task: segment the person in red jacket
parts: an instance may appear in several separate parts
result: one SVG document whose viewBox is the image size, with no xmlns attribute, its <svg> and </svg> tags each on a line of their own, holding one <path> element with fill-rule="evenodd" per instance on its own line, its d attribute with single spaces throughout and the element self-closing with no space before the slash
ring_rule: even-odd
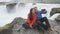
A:
<svg viewBox="0 0 60 34">
<path fill-rule="evenodd" d="M 36 19 L 37 21 L 37 16 L 36 12 L 34 8 L 32 8 L 31 7 L 30 12 L 28 15 L 27 22 L 22 25 L 25 29 L 30 28 L 37 28 Z"/>
</svg>

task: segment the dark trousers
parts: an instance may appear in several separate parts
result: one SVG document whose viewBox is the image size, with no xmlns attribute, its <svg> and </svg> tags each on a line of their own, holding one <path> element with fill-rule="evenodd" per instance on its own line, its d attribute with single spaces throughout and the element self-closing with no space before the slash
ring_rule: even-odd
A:
<svg viewBox="0 0 60 34">
<path fill-rule="evenodd" d="M 30 28 L 28 24 L 27 23 L 27 22 L 22 25 L 25 29 L 26 29 Z M 38 28 L 38 24 L 36 23 L 35 22 L 32 26 L 33 29 L 37 29 Z"/>
<path fill-rule="evenodd" d="M 45 30 L 49 30 L 48 29 L 50 26 L 48 19 L 45 17 L 41 18 L 40 20 L 37 20 L 41 22 L 39 22 L 40 26 L 39 24 L 40 28 L 44 28 Z M 45 22 L 45 24 L 42 23 Z"/>
<path fill-rule="evenodd" d="M 42 28 L 46 30 L 50 27 L 50 25 L 48 20 L 45 16 L 44 18 L 40 18 L 42 19 L 35 21 L 37 22 L 33 24 L 32 28 L 37 29 L 41 29 Z M 22 25 L 25 29 L 26 29 L 30 28 L 28 24 L 27 23 L 27 22 Z M 43 24 L 44 21 L 46 24 Z"/>
</svg>

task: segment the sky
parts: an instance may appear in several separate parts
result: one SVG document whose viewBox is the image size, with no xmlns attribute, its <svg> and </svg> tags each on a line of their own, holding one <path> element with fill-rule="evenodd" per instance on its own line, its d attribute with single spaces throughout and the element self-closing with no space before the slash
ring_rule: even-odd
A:
<svg viewBox="0 0 60 34">
<path fill-rule="evenodd" d="M 1 5 L 0 8 L 0 27 L 1 27 L 7 24 L 12 22 L 14 18 L 18 17 L 22 17 L 22 18 L 26 19 L 30 9 L 36 6 L 38 7 L 38 10 L 40 10 L 44 8 L 46 9 L 48 13 L 47 13 L 46 17 L 47 15 L 47 18 L 53 19 L 52 18 L 54 19 L 54 17 L 60 14 L 56 14 L 52 17 L 48 17 L 50 16 L 50 12 L 52 8 L 59 8 L 60 6 L 60 4 L 41 4 L 37 3 L 36 5 L 32 5 L 32 3 L 27 3 L 23 6 L 22 6 L 19 4 L 16 5 L 15 8 L 14 7 L 12 11 L 15 11 L 12 13 L 8 13 L 6 6 L 7 5 Z"/>
<path fill-rule="evenodd" d="M 8 2 L 12 0 L 10 0 L 0 0 L 0 2 Z"/>
</svg>

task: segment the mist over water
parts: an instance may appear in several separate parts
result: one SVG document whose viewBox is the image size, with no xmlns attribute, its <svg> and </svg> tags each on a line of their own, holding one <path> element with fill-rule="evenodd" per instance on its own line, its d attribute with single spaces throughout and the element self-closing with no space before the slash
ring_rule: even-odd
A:
<svg viewBox="0 0 60 34">
<path fill-rule="evenodd" d="M 7 5 L 0 6 L 0 27 L 1 27 L 7 24 L 12 22 L 14 18 L 19 17 L 21 17 L 25 19 L 27 18 L 27 14 L 29 13 L 30 8 L 35 7 L 31 4 L 33 3 L 28 3 L 24 5 L 23 6 L 19 4 L 16 5 L 15 8 L 14 7 L 11 11 L 13 12 L 9 13 L 8 12 L 6 6 Z M 60 6 L 60 4 L 42 4 L 36 3 L 38 4 L 34 5 L 38 7 L 38 10 L 40 10 L 44 8 L 45 9 L 49 12 L 47 12 L 47 18 L 50 19 L 48 18 L 52 19 L 53 18 L 54 20 L 54 17 L 48 17 L 50 16 L 50 12 L 52 8 L 59 8 Z M 55 14 L 55 16 L 56 16 L 56 15 Z"/>
</svg>

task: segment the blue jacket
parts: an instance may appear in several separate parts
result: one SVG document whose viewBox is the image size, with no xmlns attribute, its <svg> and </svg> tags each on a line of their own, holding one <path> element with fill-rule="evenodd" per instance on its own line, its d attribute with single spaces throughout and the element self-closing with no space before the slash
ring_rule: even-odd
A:
<svg viewBox="0 0 60 34">
<path fill-rule="evenodd" d="M 46 14 L 47 12 L 42 11 L 38 11 L 37 14 L 37 20 L 40 20 L 42 18 L 42 14 Z"/>
</svg>

